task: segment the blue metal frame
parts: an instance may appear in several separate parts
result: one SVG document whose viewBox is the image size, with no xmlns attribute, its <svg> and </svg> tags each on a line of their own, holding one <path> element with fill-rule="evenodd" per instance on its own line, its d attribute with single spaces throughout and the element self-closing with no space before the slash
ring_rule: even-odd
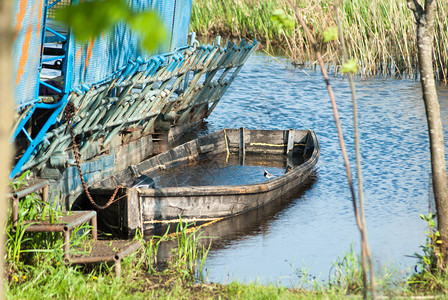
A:
<svg viewBox="0 0 448 300">
<path fill-rule="evenodd" d="M 21 171 L 21 169 L 31 155 L 35 149 L 42 141 L 49 128 L 56 122 L 57 118 L 64 108 L 68 101 L 68 93 L 62 99 L 62 100 L 55 104 L 51 105 L 40 103 L 34 104 L 35 108 L 40 108 L 55 109 L 35 138 L 33 140 L 27 133 L 26 135 L 30 142 L 31 142 L 27 149 L 15 166 L 11 172 L 9 178 L 11 179 Z M 17 137 L 18 131 L 26 132 L 23 126 L 21 128 L 16 130 L 17 134 L 16 135 Z"/>
<path fill-rule="evenodd" d="M 58 117 L 67 104 L 71 86 L 72 60 L 70 59 L 73 51 L 73 38 L 69 31 L 67 36 L 66 36 L 47 26 L 47 11 L 62 0 L 56 0 L 50 3 L 48 2 L 51 0 L 46 0 L 46 12 L 44 18 L 44 22 L 42 30 L 42 44 L 40 70 L 42 70 L 42 63 L 59 59 L 63 60 L 63 64 L 61 72 L 64 79 L 62 90 L 46 82 L 39 80 L 37 84 L 45 86 L 63 95 L 62 98 L 59 102 L 52 104 L 48 104 L 39 102 L 39 94 L 36 95 L 36 102 L 32 103 L 32 106 L 25 116 L 19 123 L 11 139 L 12 144 L 14 142 L 18 135 L 22 132 L 30 143 L 28 147 L 10 173 L 9 178 L 11 179 L 21 172 L 23 167 L 35 150 L 38 145 L 42 142 L 49 128 L 56 123 Z M 29 135 L 25 127 L 37 108 L 43 109 L 54 110 L 34 139 Z M 45 44 L 54 42 L 57 41 L 61 41 L 65 42 L 63 49 L 66 51 L 64 55 L 54 57 L 46 59 L 43 58 L 43 49 L 45 48 Z M 47 38 L 46 33 L 49 32 L 54 34 L 56 38 Z"/>
</svg>

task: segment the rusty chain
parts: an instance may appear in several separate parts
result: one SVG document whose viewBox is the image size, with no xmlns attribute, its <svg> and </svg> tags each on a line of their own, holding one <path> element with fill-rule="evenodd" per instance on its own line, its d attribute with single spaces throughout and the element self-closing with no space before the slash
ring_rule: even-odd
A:
<svg viewBox="0 0 448 300">
<path fill-rule="evenodd" d="M 80 155 L 78 146 L 76 142 L 72 124 L 73 122 L 73 118 L 76 108 L 72 102 L 68 102 L 64 111 L 65 117 L 71 138 L 73 146 L 73 152 L 76 164 L 81 181 L 83 187 L 90 202 L 96 209 L 101 210 L 108 208 L 111 204 L 120 199 L 115 199 L 117 193 L 120 188 L 124 187 L 120 185 L 116 187 L 111 197 L 105 205 L 98 205 L 94 200 L 90 193 L 87 185 L 84 178 L 80 163 Z"/>
</svg>

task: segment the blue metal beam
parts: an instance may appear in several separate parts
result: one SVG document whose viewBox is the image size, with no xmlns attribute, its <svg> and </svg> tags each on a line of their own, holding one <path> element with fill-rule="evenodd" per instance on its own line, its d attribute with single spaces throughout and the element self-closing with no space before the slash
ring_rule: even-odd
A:
<svg viewBox="0 0 448 300">
<path fill-rule="evenodd" d="M 61 99 L 61 101 L 54 105 L 56 108 L 46 122 L 37 135 L 32 141 L 25 152 L 15 166 L 11 172 L 9 178 L 11 179 L 18 174 L 23 166 L 27 161 L 31 154 L 42 141 L 49 128 L 56 122 L 57 118 L 64 108 L 68 101 L 68 93 Z"/>
</svg>

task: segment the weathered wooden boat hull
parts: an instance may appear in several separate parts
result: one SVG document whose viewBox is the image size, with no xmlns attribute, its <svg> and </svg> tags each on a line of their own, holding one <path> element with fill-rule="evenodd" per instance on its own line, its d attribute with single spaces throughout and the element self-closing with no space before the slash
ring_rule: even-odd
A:
<svg viewBox="0 0 448 300">
<path fill-rule="evenodd" d="M 223 186 L 196 186 L 147 189 L 128 187 L 122 189 L 121 194 L 122 199 L 107 209 L 99 212 L 99 220 L 104 222 L 104 226 L 117 229 L 126 235 L 132 235 L 138 229 L 144 232 L 152 229 L 158 224 L 169 223 L 180 218 L 199 221 L 206 221 L 240 214 L 264 205 L 281 196 L 304 181 L 310 174 L 318 159 L 320 150 L 318 141 L 314 131 L 286 130 L 265 130 L 225 129 L 204 137 L 191 141 L 144 161 L 133 167 L 103 181 L 91 191 L 98 203 L 105 203 L 112 193 L 117 185 L 129 186 L 134 173 L 147 174 L 181 164 L 189 163 L 224 153 L 239 153 L 241 163 L 248 155 L 262 158 L 269 156 L 283 156 L 286 163 L 292 168 L 282 175 L 258 184 Z M 298 165 L 294 165 L 298 160 L 303 161 Z"/>
<path fill-rule="evenodd" d="M 293 200 L 298 198 L 311 188 L 317 178 L 312 175 L 298 186 L 283 195 L 279 198 L 272 201 L 268 204 L 247 212 L 228 218 L 223 219 L 218 222 L 207 222 L 205 226 L 201 227 L 201 238 L 197 240 L 199 247 L 208 247 L 212 242 L 212 247 L 214 251 L 228 247 L 232 241 L 249 238 L 263 233 L 263 231 L 268 230 L 276 219 L 276 215 L 288 207 Z M 173 258 L 173 248 L 177 247 L 177 240 L 173 239 L 160 244 L 157 253 L 157 262 L 166 262 Z M 160 236 L 164 235 L 167 229 L 165 226 L 159 229 L 154 230 L 154 234 Z M 312 173 L 316 172 L 313 169 Z"/>
</svg>

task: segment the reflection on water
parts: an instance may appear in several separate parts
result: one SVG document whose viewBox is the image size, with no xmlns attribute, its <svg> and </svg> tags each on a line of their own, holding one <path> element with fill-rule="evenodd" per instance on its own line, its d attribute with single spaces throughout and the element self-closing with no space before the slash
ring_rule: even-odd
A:
<svg viewBox="0 0 448 300">
<path fill-rule="evenodd" d="M 302 195 L 313 186 L 317 179 L 317 174 L 313 173 L 299 186 L 292 189 L 288 192 L 284 194 L 282 198 L 277 199 L 266 205 L 259 208 L 237 216 L 225 219 L 217 223 L 207 226 L 201 228 L 201 234 L 200 245 L 208 246 L 211 241 L 215 252 L 221 249 L 228 249 L 230 244 L 239 240 L 241 241 L 251 236 L 256 236 L 266 231 L 271 225 L 277 215 L 292 205 L 294 200 Z M 172 249 L 178 241 L 174 241 L 161 243 L 158 253 L 158 261 L 166 261 L 168 257 L 173 254 Z M 154 235 L 163 235 L 168 228 L 162 226 Z M 175 231 L 174 228 L 170 228 L 171 233 Z"/>
<path fill-rule="evenodd" d="M 312 273 L 326 280 L 332 262 L 349 249 L 352 242 L 359 248 L 359 234 L 356 229 L 352 206 L 329 99 L 320 73 L 307 70 L 285 68 L 286 60 L 275 61 L 260 55 L 254 55 L 249 60 L 208 120 L 206 131 L 213 132 L 223 128 L 278 129 L 314 129 L 321 143 L 321 154 L 315 172 L 314 183 L 307 189 L 294 195 L 270 214 L 259 216 L 255 210 L 246 230 L 233 229 L 217 242 L 211 251 L 205 266 L 210 282 L 224 282 L 230 280 L 272 282 L 289 286 L 291 277 L 295 269 L 306 266 Z M 418 217 L 420 213 L 426 214 L 431 198 L 429 149 L 424 107 L 421 99 L 420 84 L 416 81 L 375 78 L 357 81 L 357 95 L 359 99 L 359 109 L 363 171 L 368 235 L 376 268 L 392 263 L 401 271 L 415 263 L 415 259 L 408 256 L 420 251 L 419 245 L 424 244 L 425 223 Z M 332 82 L 338 104 L 350 158 L 354 167 L 354 160 L 351 98 L 347 80 L 342 78 L 333 78 Z M 440 88 L 440 96 L 442 115 L 448 116 L 448 90 Z M 207 235 L 219 235 L 221 231 L 218 227 L 211 227 Z M 446 117 L 443 126 L 448 126 Z M 246 217 L 240 216 L 243 224 Z"/>
</svg>

